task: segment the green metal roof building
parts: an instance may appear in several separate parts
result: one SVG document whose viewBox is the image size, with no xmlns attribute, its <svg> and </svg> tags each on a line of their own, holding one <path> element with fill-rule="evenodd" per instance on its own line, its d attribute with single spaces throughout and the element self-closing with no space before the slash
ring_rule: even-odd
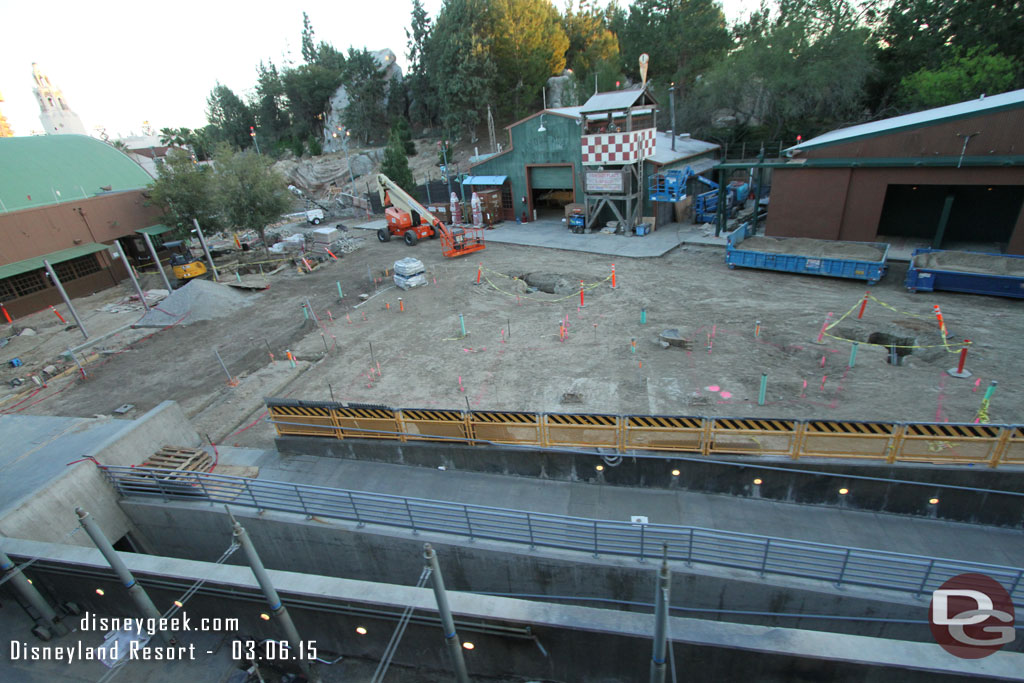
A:
<svg viewBox="0 0 1024 683">
<path fill-rule="evenodd" d="M 86 295 L 117 283 L 125 273 L 123 266 L 115 266 L 107 248 L 120 238 L 127 254 L 138 262 L 150 260 L 136 231 L 159 223 L 160 212 L 146 201 L 144 190 L 153 180 L 134 160 L 102 141 L 80 134 L 0 138 L 0 233 L 3 237 L 3 248 L 0 252 L 0 301 L 11 316 L 23 315 L 61 302 L 61 297 L 42 266 L 47 260 L 71 297 Z"/>
<path fill-rule="evenodd" d="M 601 169 L 593 160 L 584 161 L 584 146 L 593 153 L 596 128 L 605 119 L 591 113 L 598 100 L 614 97 L 622 100 L 623 111 L 614 113 L 615 121 L 624 129 L 626 112 L 643 97 L 643 92 L 639 90 L 597 94 L 583 106 L 545 109 L 506 127 L 509 135 L 508 147 L 496 154 L 482 155 L 471 160 L 470 176 L 464 184 L 476 188 L 482 186 L 502 189 L 505 219 L 543 217 L 560 218 L 565 214 L 560 206 L 570 202 L 584 205 L 586 172 Z M 648 155 L 644 160 L 642 181 L 632 191 L 638 193 L 644 215 L 650 216 L 656 207 L 646 197 L 647 177 L 653 173 L 690 166 L 698 173 L 714 167 L 719 146 L 681 135 L 676 137 L 676 147 L 672 150 L 672 136 L 668 133 L 653 130 L 653 117 L 650 112 L 657 104 L 648 101 L 632 108 L 648 110 L 636 115 L 649 117 L 640 125 L 652 128 L 648 136 Z M 611 160 L 602 168 L 614 174 L 624 168 L 622 160 Z M 605 208 L 595 219 L 606 220 L 617 217 Z"/>
<path fill-rule="evenodd" d="M 0 213 L 40 207 L 101 195 L 110 192 L 144 189 L 153 179 L 135 162 L 114 147 L 92 137 L 76 135 L 49 135 L 43 136 L 0 138 Z"/>
</svg>

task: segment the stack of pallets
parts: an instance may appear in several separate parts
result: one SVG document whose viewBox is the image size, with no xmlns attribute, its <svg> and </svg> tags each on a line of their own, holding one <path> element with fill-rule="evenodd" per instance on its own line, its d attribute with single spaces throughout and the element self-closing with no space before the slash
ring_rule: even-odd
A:
<svg viewBox="0 0 1024 683">
<path fill-rule="evenodd" d="M 146 476 L 164 479 L 173 479 L 178 478 L 178 473 L 183 473 L 199 471 L 204 472 L 209 471 L 214 462 L 212 458 L 205 450 L 198 448 L 185 448 L 165 445 L 143 463 L 141 467 L 159 468 L 165 470 L 173 470 L 173 472 L 147 473 Z"/>
</svg>

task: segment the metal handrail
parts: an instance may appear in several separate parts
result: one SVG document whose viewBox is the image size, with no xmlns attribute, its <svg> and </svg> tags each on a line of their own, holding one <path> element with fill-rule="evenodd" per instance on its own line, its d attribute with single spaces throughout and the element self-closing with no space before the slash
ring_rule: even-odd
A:
<svg viewBox="0 0 1024 683">
<path fill-rule="evenodd" d="M 697 527 L 603 520 L 340 489 L 311 485 L 204 473 L 141 467 L 101 466 L 120 496 L 203 501 L 352 521 L 361 527 L 370 524 L 542 547 L 645 559 L 660 556 L 664 543 L 669 559 L 775 575 L 820 580 L 835 584 L 879 588 L 918 595 L 929 593 L 957 574 L 974 572 L 986 574 L 1007 588 L 1016 605 L 1024 606 L 1024 568 L 850 547 Z"/>
</svg>

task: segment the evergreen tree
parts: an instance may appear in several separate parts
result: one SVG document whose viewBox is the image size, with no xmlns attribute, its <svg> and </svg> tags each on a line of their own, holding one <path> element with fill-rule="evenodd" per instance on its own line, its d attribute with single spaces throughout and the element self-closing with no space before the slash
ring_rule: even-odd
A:
<svg viewBox="0 0 1024 683">
<path fill-rule="evenodd" d="M 250 128 L 255 126 L 255 118 L 250 108 L 228 87 L 223 85 L 218 82 L 207 99 L 207 117 L 210 124 L 214 126 L 219 140 L 226 142 L 238 149 L 243 149 L 252 145 L 252 139 L 250 135 Z"/>
<path fill-rule="evenodd" d="M 436 94 L 428 70 L 429 57 L 428 53 L 431 30 L 431 20 L 423 7 L 421 0 L 413 0 L 411 23 L 410 29 L 406 29 L 408 51 L 407 55 L 409 70 L 406 76 L 406 88 L 409 101 L 409 115 L 411 119 L 425 125 L 429 125 L 436 118 L 437 104 Z"/>
<path fill-rule="evenodd" d="M 259 122 L 260 134 L 275 143 L 287 136 L 290 123 L 286 107 L 284 86 L 276 67 L 271 61 L 267 66 L 261 61 L 257 69 L 256 99 L 254 105 L 256 116 Z"/>
<path fill-rule="evenodd" d="M 306 12 L 303 12 L 303 27 L 301 37 L 301 51 L 303 59 L 306 64 L 314 64 L 317 60 L 317 52 L 315 44 L 315 33 L 312 27 L 311 22 Z"/>
<path fill-rule="evenodd" d="M 490 0 L 483 28 L 488 41 L 489 50 L 495 66 L 495 87 L 503 96 L 497 103 L 499 109 L 510 113 L 517 118 L 525 114 L 535 101 L 541 101 L 541 91 L 549 77 L 560 74 L 565 67 L 565 54 L 570 44 L 561 25 L 558 13 L 548 0 Z"/>
<path fill-rule="evenodd" d="M 410 125 L 407 119 L 403 117 L 399 117 L 395 121 L 393 128 L 398 131 L 399 136 L 402 141 L 405 152 L 407 156 L 412 156 L 416 154 L 416 148 L 412 137 L 412 133 Z"/>
<path fill-rule="evenodd" d="M 384 151 L 384 157 L 381 167 L 381 172 L 408 193 L 412 194 L 416 186 L 407 159 L 404 145 L 400 133 L 396 127 L 391 130 L 387 146 Z"/>
<path fill-rule="evenodd" d="M 366 142 L 383 138 L 386 130 L 386 97 L 387 85 L 376 59 L 365 48 L 359 51 L 350 48 L 347 60 L 344 79 L 349 99 L 349 103 L 344 112 L 345 125 Z"/>
</svg>

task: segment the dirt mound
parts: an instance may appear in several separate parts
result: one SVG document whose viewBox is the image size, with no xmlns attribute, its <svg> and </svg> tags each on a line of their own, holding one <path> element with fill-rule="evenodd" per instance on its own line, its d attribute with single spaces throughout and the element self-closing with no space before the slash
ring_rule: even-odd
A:
<svg viewBox="0 0 1024 683">
<path fill-rule="evenodd" d="M 842 242 L 804 238 L 779 238 L 758 236 L 747 238 L 740 242 L 738 248 L 742 250 L 797 255 L 818 258 L 826 258 L 845 259 L 876 262 L 881 260 L 885 249 L 862 243 Z"/>
<path fill-rule="evenodd" d="M 943 270 L 997 275 L 1024 276 L 1024 259 L 992 254 L 950 251 L 918 254 L 914 259 L 915 267 L 925 269 Z"/>
<path fill-rule="evenodd" d="M 202 320 L 209 320 L 229 315 L 238 308 L 253 305 L 255 297 L 246 295 L 229 287 L 206 280 L 193 280 L 173 293 L 157 306 L 152 308 L 134 327 L 165 327 L 176 323 L 185 325 Z"/>
</svg>

